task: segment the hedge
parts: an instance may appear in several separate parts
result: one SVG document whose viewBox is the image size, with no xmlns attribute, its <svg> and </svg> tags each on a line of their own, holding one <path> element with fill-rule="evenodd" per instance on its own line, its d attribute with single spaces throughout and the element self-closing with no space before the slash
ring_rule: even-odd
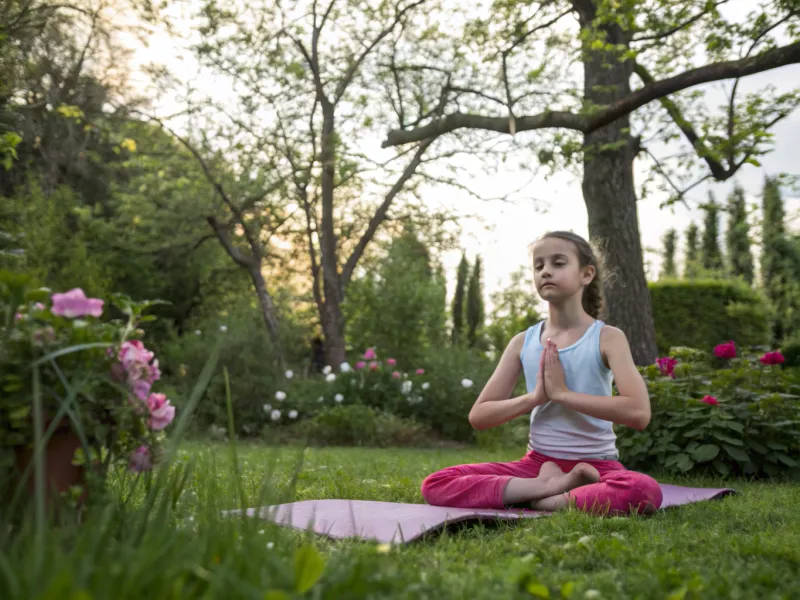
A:
<svg viewBox="0 0 800 600">
<path fill-rule="evenodd" d="M 708 348 L 727 340 L 735 340 L 738 346 L 756 346 L 770 344 L 770 320 L 768 303 L 759 293 L 741 282 L 733 280 L 666 280 L 649 284 L 659 352 L 666 353 L 672 347 Z"/>
</svg>

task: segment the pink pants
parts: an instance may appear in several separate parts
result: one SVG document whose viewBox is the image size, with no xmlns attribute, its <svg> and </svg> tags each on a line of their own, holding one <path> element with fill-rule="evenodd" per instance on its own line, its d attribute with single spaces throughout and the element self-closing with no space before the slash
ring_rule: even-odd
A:
<svg viewBox="0 0 800 600">
<path fill-rule="evenodd" d="M 651 512 L 659 508 L 662 501 L 662 494 L 659 484 L 649 476 L 628 470 L 619 462 L 611 460 L 569 460 L 553 458 L 533 451 L 525 455 L 521 460 L 507 463 L 486 463 L 462 465 L 449 467 L 428 476 L 422 483 L 421 492 L 424 499 L 431 505 L 451 507 L 505 509 L 503 499 L 504 490 L 510 478 L 536 478 L 543 463 L 550 461 L 556 463 L 562 471 L 569 472 L 577 463 L 584 462 L 596 467 L 600 475 L 600 482 L 573 489 L 569 494 L 579 510 L 599 514 L 629 514 L 633 510 L 640 513 Z"/>
</svg>

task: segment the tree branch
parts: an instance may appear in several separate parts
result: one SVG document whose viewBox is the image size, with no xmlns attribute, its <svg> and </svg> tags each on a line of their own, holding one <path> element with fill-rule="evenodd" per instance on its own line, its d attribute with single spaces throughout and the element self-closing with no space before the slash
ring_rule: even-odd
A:
<svg viewBox="0 0 800 600">
<path fill-rule="evenodd" d="M 693 24 L 715 9 L 719 6 L 728 2 L 730 0 L 718 0 L 709 8 L 703 10 L 697 14 L 663 32 L 639 37 L 634 37 L 631 42 L 654 41 L 664 39 Z"/>
<path fill-rule="evenodd" d="M 645 86 L 590 116 L 586 116 L 566 111 L 548 111 L 532 116 L 521 116 L 516 119 L 516 132 L 548 128 L 562 128 L 580 131 L 586 134 L 597 130 L 655 100 L 663 99 L 669 95 L 705 83 L 733 78 L 738 78 L 800 62 L 800 41 L 786 46 L 775 48 L 753 57 L 716 63 L 689 70 L 661 81 L 656 81 L 648 74 L 649 80 L 645 80 Z M 491 117 L 456 112 L 414 129 L 390 131 L 382 147 L 402 145 L 440 136 L 460 128 L 481 129 L 503 133 L 510 133 L 508 117 Z M 637 75 L 642 67 L 637 65 Z"/>
<path fill-rule="evenodd" d="M 383 201 L 371 218 L 366 229 L 357 243 L 342 269 L 341 276 L 342 288 L 346 287 L 365 249 L 374 236 L 378 228 L 385 219 L 392 202 L 408 180 L 413 176 L 416 170 L 421 163 L 423 154 L 433 142 L 431 138 L 420 143 L 413 157 L 395 183 L 385 196 Z"/>
<path fill-rule="evenodd" d="M 208 216 L 206 220 L 212 228 L 226 251 L 236 263 L 242 267 L 249 269 L 253 266 L 253 257 L 247 256 L 241 249 L 234 245 L 226 228 L 218 222 L 214 216 Z"/>
</svg>

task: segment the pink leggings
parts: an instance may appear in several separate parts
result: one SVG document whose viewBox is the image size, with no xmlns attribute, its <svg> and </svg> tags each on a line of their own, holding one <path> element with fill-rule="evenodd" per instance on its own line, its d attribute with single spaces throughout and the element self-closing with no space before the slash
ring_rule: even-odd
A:
<svg viewBox="0 0 800 600">
<path fill-rule="evenodd" d="M 600 481 L 574 489 L 568 494 L 580 511 L 602 514 L 629 514 L 633 510 L 640 513 L 651 512 L 659 508 L 662 501 L 662 492 L 658 483 L 647 475 L 627 470 L 621 463 L 611 460 L 569 460 L 552 458 L 532 450 L 519 461 L 504 463 L 486 463 L 462 465 L 449 467 L 428 476 L 422 483 L 421 492 L 424 499 L 431 505 L 451 507 L 505 509 L 503 499 L 504 490 L 510 478 L 536 478 L 543 463 L 550 461 L 556 463 L 562 471 L 569 472 L 577 463 L 584 462 L 596 467 L 600 475 Z"/>
</svg>

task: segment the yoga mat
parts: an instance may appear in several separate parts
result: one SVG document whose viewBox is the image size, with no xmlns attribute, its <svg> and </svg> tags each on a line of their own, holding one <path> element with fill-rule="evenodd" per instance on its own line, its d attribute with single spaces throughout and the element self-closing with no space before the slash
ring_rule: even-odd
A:
<svg viewBox="0 0 800 600">
<path fill-rule="evenodd" d="M 246 509 L 246 515 L 273 521 L 281 525 L 303 530 L 310 530 L 318 534 L 337 539 L 354 537 L 384 543 L 408 543 L 429 534 L 439 532 L 450 525 L 460 523 L 511 521 L 548 516 L 552 513 L 528 510 L 502 510 L 441 507 L 422 504 L 395 503 L 375 501 L 333 499 L 299 501 L 292 503 Z M 663 499 L 661 509 L 718 498 L 735 493 L 732 489 L 691 488 L 665 484 L 661 484 Z M 227 516 L 241 515 L 241 511 L 233 510 L 222 513 Z"/>
</svg>

